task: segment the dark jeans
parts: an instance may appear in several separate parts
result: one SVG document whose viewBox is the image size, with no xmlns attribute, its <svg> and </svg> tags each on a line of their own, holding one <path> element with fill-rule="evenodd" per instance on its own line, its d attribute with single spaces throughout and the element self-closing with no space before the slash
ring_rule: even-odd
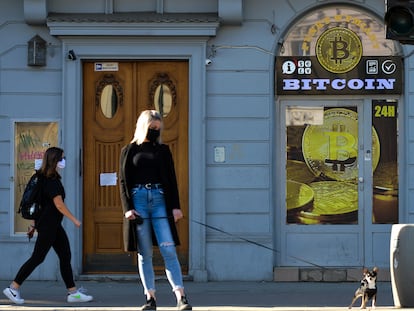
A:
<svg viewBox="0 0 414 311">
<path fill-rule="evenodd" d="M 30 275 L 44 260 L 49 251 L 52 246 L 58 257 L 60 264 L 60 272 L 67 289 L 75 286 L 71 264 L 71 253 L 69 241 L 66 232 L 60 223 L 56 229 L 45 228 L 39 231 L 32 255 L 20 268 L 14 280 L 17 284 L 21 285 Z"/>
</svg>

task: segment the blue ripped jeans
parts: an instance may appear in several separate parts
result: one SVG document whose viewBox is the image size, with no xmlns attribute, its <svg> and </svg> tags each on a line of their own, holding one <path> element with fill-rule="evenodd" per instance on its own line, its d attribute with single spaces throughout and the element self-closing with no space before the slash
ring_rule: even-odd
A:
<svg viewBox="0 0 414 311">
<path fill-rule="evenodd" d="M 152 233 L 151 228 L 153 228 L 165 266 L 166 275 L 173 291 L 183 288 L 183 284 L 181 268 L 177 255 L 174 241 L 172 236 L 167 217 L 164 195 L 162 188 L 154 189 L 147 189 L 141 186 L 132 189 L 132 197 L 135 208 L 144 220 L 143 224 L 137 226 L 138 248 L 138 265 L 140 277 L 144 288 L 144 295 L 149 291 L 155 291 L 155 278 L 153 264 L 153 250 Z"/>
</svg>

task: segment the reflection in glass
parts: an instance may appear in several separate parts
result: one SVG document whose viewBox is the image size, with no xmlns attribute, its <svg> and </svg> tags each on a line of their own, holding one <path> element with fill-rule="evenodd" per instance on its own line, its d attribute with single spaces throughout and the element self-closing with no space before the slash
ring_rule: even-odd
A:
<svg viewBox="0 0 414 311">
<path fill-rule="evenodd" d="M 172 97 L 170 88 L 165 84 L 160 84 L 156 89 L 154 97 L 154 104 L 157 111 L 159 111 L 162 116 L 165 117 L 170 113 L 172 106 Z"/>
<path fill-rule="evenodd" d="M 117 110 L 118 104 L 117 94 L 112 85 L 111 86 L 110 84 L 105 86 L 102 92 L 100 102 L 101 109 L 105 117 L 110 119 L 110 118 L 114 117 L 115 114 Z"/>
</svg>

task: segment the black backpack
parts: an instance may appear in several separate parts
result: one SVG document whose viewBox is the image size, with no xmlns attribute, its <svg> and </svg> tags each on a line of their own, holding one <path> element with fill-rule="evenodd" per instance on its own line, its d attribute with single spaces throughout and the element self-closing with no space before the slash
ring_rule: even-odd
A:
<svg viewBox="0 0 414 311">
<path fill-rule="evenodd" d="M 40 174 L 37 172 L 32 175 L 25 188 L 20 205 L 18 212 L 24 219 L 33 220 L 38 220 L 42 212 L 41 201 L 41 196 L 42 178 Z"/>
</svg>

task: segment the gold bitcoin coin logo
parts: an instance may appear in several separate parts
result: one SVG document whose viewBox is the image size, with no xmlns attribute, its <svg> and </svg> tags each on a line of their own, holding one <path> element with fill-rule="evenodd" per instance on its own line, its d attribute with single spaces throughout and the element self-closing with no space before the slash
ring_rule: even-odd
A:
<svg viewBox="0 0 414 311">
<path fill-rule="evenodd" d="M 302 139 L 302 150 L 305 161 L 313 173 L 318 177 L 334 180 L 356 182 L 358 175 L 358 114 L 354 111 L 342 108 L 335 108 L 324 111 L 324 121 L 323 125 L 310 125 L 306 127 Z M 378 164 L 380 155 L 380 145 L 378 136 L 376 130 L 372 127 L 372 164 L 374 172 Z"/>
<path fill-rule="evenodd" d="M 348 28 L 336 27 L 327 30 L 321 34 L 316 43 L 316 55 L 318 60 L 322 67 L 331 72 L 336 73 L 344 73 L 350 71 L 357 66 L 363 54 L 361 41 L 357 34 Z"/>
<path fill-rule="evenodd" d="M 357 185 L 344 182 L 326 181 L 324 182 L 315 182 L 310 184 L 310 186 L 313 190 L 315 194 L 315 199 L 313 213 L 319 215 L 337 215 L 349 213 L 358 210 L 358 192 Z"/>
<path fill-rule="evenodd" d="M 310 211 L 300 211 L 297 217 L 298 221 L 305 224 L 328 223 L 352 223 L 357 221 L 358 217 L 358 185 L 345 182 L 329 181 L 311 183 L 310 186 L 314 192 L 314 208 Z"/>
</svg>

